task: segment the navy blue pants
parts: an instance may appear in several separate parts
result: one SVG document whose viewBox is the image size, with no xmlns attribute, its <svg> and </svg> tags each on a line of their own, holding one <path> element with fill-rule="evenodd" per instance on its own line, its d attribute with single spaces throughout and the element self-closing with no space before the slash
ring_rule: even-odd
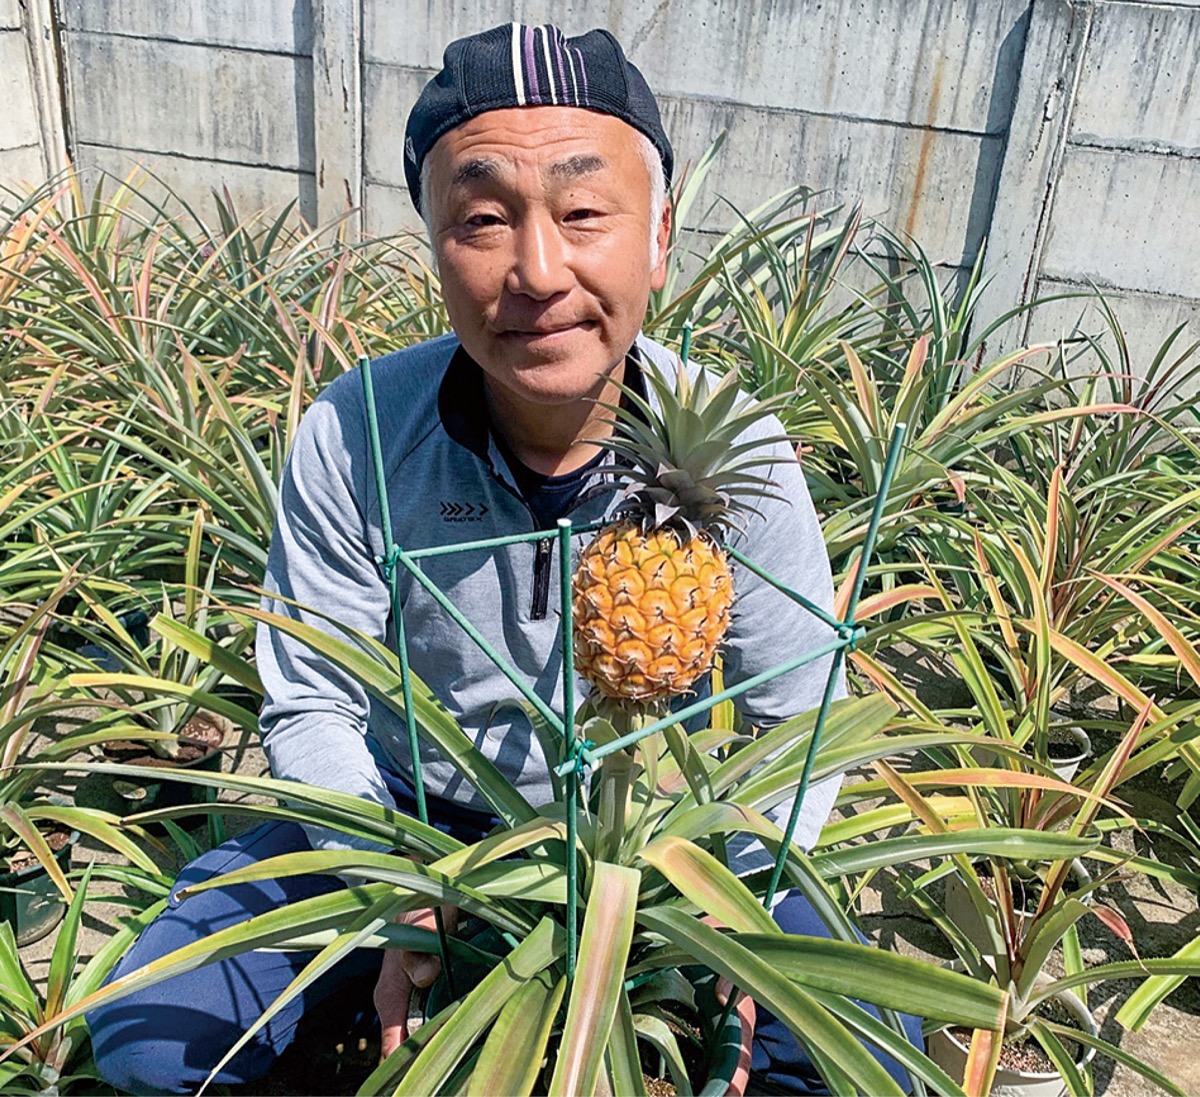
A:
<svg viewBox="0 0 1200 1097">
<path fill-rule="evenodd" d="M 93 1011 L 87 1017 L 99 1073 L 117 1089 L 134 1094 L 189 1093 L 196 1090 L 218 1060 L 315 955 L 311 952 L 255 951 L 181 974 Z M 175 897 L 119 962 L 110 978 L 117 978 L 205 935 L 286 904 L 344 887 L 335 877 L 301 876 L 208 890 L 179 903 Z M 335 1002 L 345 1012 L 356 1012 L 364 1032 L 376 1025 L 371 998 L 382 955 L 376 950 L 357 950 L 282 1009 L 216 1077 L 221 1083 L 246 1084 L 261 1078 L 304 1030 L 305 1023 Z M 753 1050 L 751 1093 L 770 1088 L 800 1094 L 827 1093 L 815 1069 L 786 1026 L 760 1006 Z M 175 890 L 266 858 L 310 848 L 302 829 L 293 823 L 268 823 L 203 854 L 181 872 Z M 478 841 L 497 821 L 432 799 L 431 814 L 441 809 L 436 826 L 466 842 Z M 794 891 L 777 905 L 774 918 L 787 933 L 828 937 L 828 932 L 807 901 Z M 382 771 L 401 809 L 416 814 L 411 792 L 397 777 Z M 907 1088 L 907 1074 L 891 1057 L 872 1049 L 885 1068 Z M 919 1019 L 904 1018 L 910 1041 L 921 1047 Z M 320 1030 L 327 1040 L 330 1029 L 323 1024 Z"/>
</svg>

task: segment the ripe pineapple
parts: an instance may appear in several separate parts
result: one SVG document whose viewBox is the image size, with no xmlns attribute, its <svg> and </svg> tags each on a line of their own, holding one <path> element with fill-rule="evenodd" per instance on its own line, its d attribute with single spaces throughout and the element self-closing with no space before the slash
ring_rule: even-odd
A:
<svg viewBox="0 0 1200 1097">
<path fill-rule="evenodd" d="M 737 523 L 738 512 L 753 512 L 748 499 L 772 495 L 773 482 L 748 470 L 771 462 L 755 452 L 782 439 L 778 436 L 737 442 L 747 427 L 773 412 L 778 401 L 758 401 L 740 392 L 734 371 L 710 388 L 703 370 L 692 383 L 681 363 L 674 388 L 650 371 L 644 373 L 658 400 L 658 410 L 625 388 L 633 408 L 611 408 L 617 422 L 613 436 L 601 444 L 631 464 L 608 467 L 626 487 L 615 521 L 598 532 L 583 552 L 573 579 L 574 650 L 577 670 L 605 697 L 651 707 L 684 691 L 710 668 L 728 626 L 734 588 L 728 559 L 717 538 Z"/>
</svg>

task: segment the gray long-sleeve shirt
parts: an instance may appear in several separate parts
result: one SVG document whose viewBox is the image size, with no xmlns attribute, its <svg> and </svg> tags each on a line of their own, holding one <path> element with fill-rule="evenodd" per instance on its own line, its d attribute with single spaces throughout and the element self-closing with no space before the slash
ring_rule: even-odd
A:
<svg viewBox="0 0 1200 1097">
<path fill-rule="evenodd" d="M 450 335 L 388 355 L 371 366 L 395 542 L 408 551 L 533 530 L 534 520 L 488 427 L 481 372 Z M 388 589 L 375 562 L 384 550 L 360 375 L 355 370 L 331 383 L 309 409 L 296 432 L 284 474 L 265 587 L 395 646 Z M 329 661 L 277 630 L 259 625 L 256 658 L 266 696 L 259 723 L 273 775 L 351 793 L 394 807 L 381 778 L 374 750 L 397 772 L 411 780 L 411 762 L 404 722 Z M 547 760 L 510 683 L 473 642 L 406 573 L 400 575 L 411 668 L 455 716 L 475 744 L 534 806 L 552 800 Z M 562 676 L 559 621 L 554 606 L 557 546 L 550 541 L 426 558 L 422 568 L 552 707 L 562 709 Z M 801 469 L 782 442 L 770 454 L 781 461 L 768 469 L 784 499 L 755 501 L 760 510 L 734 543 L 783 582 L 828 609 L 833 601 L 828 560 Z M 734 617 L 724 652 L 726 683 L 732 685 L 832 639 L 830 628 L 742 567 L 736 571 Z M 753 723 L 768 727 L 819 703 L 830 663 L 824 659 L 743 693 L 737 707 Z M 422 766 L 428 794 L 484 811 L 489 807 L 450 762 L 422 743 Z M 800 847 L 810 848 L 830 810 L 841 780 L 829 779 L 810 788 L 795 838 Z M 643 368 L 673 376 L 676 356 L 643 335 L 634 346 Z M 582 524 L 611 512 L 617 500 L 616 488 L 586 495 L 571 518 Z M 735 842 L 729 846 L 740 873 L 765 863 L 761 845 Z M 263 606 L 341 635 L 322 618 L 267 597 Z M 333 832 L 311 828 L 310 841 L 323 849 L 366 845 Z M 762 425 L 763 435 L 782 433 L 776 420 Z"/>
</svg>

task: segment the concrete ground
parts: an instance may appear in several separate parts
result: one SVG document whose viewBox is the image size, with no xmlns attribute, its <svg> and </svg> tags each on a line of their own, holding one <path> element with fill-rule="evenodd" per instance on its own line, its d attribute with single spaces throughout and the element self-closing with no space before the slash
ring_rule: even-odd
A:
<svg viewBox="0 0 1200 1097">
<path fill-rule="evenodd" d="M 1090 989 L 1088 999 L 1101 1023 L 1101 1037 L 1140 1057 L 1175 1081 L 1186 1092 L 1200 1094 L 1200 1058 L 1194 1051 L 1200 1041 L 1200 981 L 1190 979 L 1169 998 L 1140 1033 L 1124 1032 L 1111 1018 L 1140 981 L 1125 980 Z M 1120 912 L 1131 928 L 1142 958 L 1171 955 L 1200 931 L 1200 912 L 1194 892 L 1126 871 L 1104 886 L 1097 898 Z M 911 904 L 900 901 L 885 880 L 877 887 L 868 887 L 861 897 L 860 920 L 865 932 L 880 945 L 927 958 L 949 958 L 950 952 L 934 930 Z M 1148 771 L 1123 790 L 1133 814 L 1173 822 L 1177 812 L 1173 802 L 1177 788 L 1164 785 L 1159 774 Z M 1142 1097 L 1159 1091 L 1127 1067 L 1099 1059 L 1094 1068 L 1095 1094 L 1113 1097 Z M 1085 918 L 1080 924 L 1085 959 L 1090 965 L 1131 958 L 1127 949 L 1095 918 Z M 77 802 L 120 812 L 123 807 L 108 778 L 97 773 L 63 780 L 60 790 L 75 797 Z M 80 956 L 89 957 L 103 944 L 122 908 L 102 901 L 89 903 L 79 945 Z M 254 1088 L 257 1092 L 274 1094 L 313 1092 L 313 1073 L 305 1073 L 305 1064 L 288 1063 L 286 1071 Z M 29 973 L 44 984 L 55 934 L 22 950 L 21 958 Z M 119 862 L 120 857 L 84 838 L 74 853 L 75 868 L 93 859 L 99 864 Z M 251 747 L 237 755 L 237 772 L 255 774 L 267 772 L 263 754 Z M 353 1078 L 335 1067 L 323 1092 L 354 1092 Z M 1124 831 L 1116 840 L 1125 848 L 1147 854 L 1149 843 Z M 171 875 L 181 867 L 179 859 L 168 852 L 155 854 L 160 867 Z M 235 817 L 226 821 L 231 833 L 252 824 L 246 817 Z M 103 882 L 94 887 L 95 895 L 114 894 L 118 885 Z M 1157 853 L 1165 858 L 1175 854 L 1160 841 Z M 203 841 L 204 827 L 193 832 Z M 354 1064 L 361 1077 L 363 1061 Z"/>
</svg>

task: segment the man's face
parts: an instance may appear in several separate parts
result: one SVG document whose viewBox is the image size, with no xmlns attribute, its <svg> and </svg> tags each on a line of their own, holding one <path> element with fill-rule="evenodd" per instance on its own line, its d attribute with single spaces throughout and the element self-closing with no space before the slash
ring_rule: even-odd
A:
<svg viewBox="0 0 1200 1097">
<path fill-rule="evenodd" d="M 467 352 L 512 399 L 543 405 L 570 403 L 596 391 L 600 378 L 620 363 L 641 328 L 650 291 L 664 286 L 669 214 L 657 228 L 660 261 L 651 269 L 650 174 L 639 152 L 637 131 L 617 118 L 578 108 L 550 106 L 489 111 L 444 134 L 428 155 L 430 216 L 443 293 L 451 324 Z"/>
</svg>

